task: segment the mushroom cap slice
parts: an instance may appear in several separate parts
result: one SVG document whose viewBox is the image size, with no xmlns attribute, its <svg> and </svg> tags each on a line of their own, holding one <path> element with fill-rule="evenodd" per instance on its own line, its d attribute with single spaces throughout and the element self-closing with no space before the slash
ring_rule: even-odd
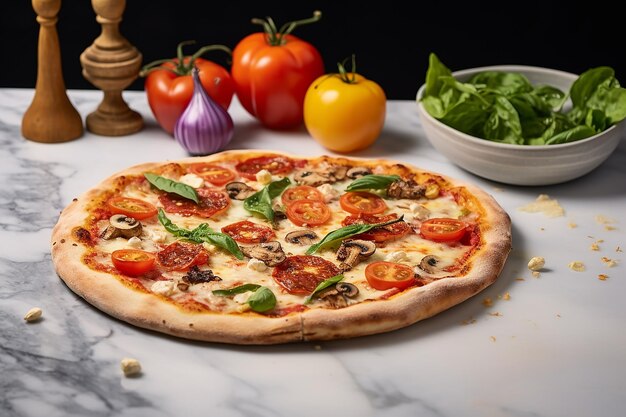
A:
<svg viewBox="0 0 626 417">
<path fill-rule="evenodd" d="M 348 169 L 346 173 L 346 176 L 351 179 L 355 179 L 368 175 L 372 174 L 372 172 L 370 168 L 366 167 L 354 167 L 349 169 Z"/>
<path fill-rule="evenodd" d="M 340 263 L 340 268 L 344 271 L 349 270 L 355 266 L 361 259 L 372 255 L 376 250 L 376 246 L 374 242 L 360 239 L 344 240 L 337 252 L 337 259 L 344 262 Z"/>
<path fill-rule="evenodd" d="M 138 220 L 132 217 L 121 214 L 115 214 L 109 218 L 109 226 L 102 232 L 101 237 L 106 240 L 112 239 L 118 237 L 130 238 L 140 236 L 142 232 L 142 225 Z"/>
<path fill-rule="evenodd" d="M 439 269 L 438 265 L 441 260 L 440 258 L 434 255 L 427 255 L 420 261 L 419 268 L 428 273 L 431 274 L 437 273 Z"/>
<path fill-rule="evenodd" d="M 242 246 L 241 249 L 245 256 L 260 260 L 269 266 L 276 266 L 285 260 L 286 256 L 279 241 L 271 241 L 269 242 L 265 242 L 250 246 Z"/>
<path fill-rule="evenodd" d="M 318 235 L 314 231 L 307 229 L 303 229 L 299 230 L 296 230 L 288 233 L 284 238 L 287 242 L 296 244 L 301 245 L 308 245 L 313 243 L 317 238 L 318 240 Z"/>
<path fill-rule="evenodd" d="M 351 283 L 340 281 L 335 286 L 335 288 L 339 294 L 341 294 L 346 297 L 351 298 L 355 297 L 359 292 L 359 290 L 357 286 Z"/>
<path fill-rule="evenodd" d="M 240 200 L 244 200 L 256 192 L 253 188 L 242 182 L 231 182 L 225 185 L 225 189 L 231 199 Z"/>
</svg>

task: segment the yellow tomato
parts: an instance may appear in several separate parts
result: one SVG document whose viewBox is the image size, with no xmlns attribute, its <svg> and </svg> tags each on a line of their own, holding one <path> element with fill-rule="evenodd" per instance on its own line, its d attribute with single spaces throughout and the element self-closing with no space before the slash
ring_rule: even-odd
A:
<svg viewBox="0 0 626 417">
<path fill-rule="evenodd" d="M 367 148 L 374 143 L 381 133 L 384 124 L 386 111 L 386 97 L 382 88 L 376 83 L 356 73 L 343 73 L 341 74 L 326 74 L 316 79 L 309 87 L 306 93 L 304 103 L 304 122 L 309 134 L 323 146 L 332 151 L 343 153 L 351 152 Z"/>
</svg>

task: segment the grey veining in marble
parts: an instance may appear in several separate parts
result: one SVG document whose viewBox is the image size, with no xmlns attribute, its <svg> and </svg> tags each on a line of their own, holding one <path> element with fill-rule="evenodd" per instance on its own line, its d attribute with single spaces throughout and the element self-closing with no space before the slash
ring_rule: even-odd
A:
<svg viewBox="0 0 626 417">
<path fill-rule="evenodd" d="M 177 143 L 156 126 L 142 92 L 126 92 L 125 99 L 146 118 L 146 129 L 135 135 L 116 139 L 86 134 L 78 140 L 62 144 L 41 144 L 24 140 L 20 134 L 20 120 L 32 97 L 32 90 L 2 89 L 0 97 L 0 417 L 139 416 L 223 416 L 230 417 L 331 416 L 439 417 L 464 416 L 553 417 L 622 416 L 626 410 L 626 318 L 624 256 L 620 248 L 626 248 L 626 146 L 625 141 L 600 168 L 579 180 L 552 187 L 512 187 L 486 181 L 461 170 L 435 152 L 423 135 L 413 102 L 389 101 L 385 130 L 374 146 L 354 156 L 392 158 L 476 183 L 491 193 L 512 216 L 514 248 L 499 280 L 481 294 L 434 317 L 395 332 L 350 340 L 260 347 L 212 344 L 187 341 L 140 329 L 114 319 L 87 304 L 64 285 L 54 272 L 50 257 L 50 234 L 60 212 L 75 196 L 116 171 L 146 161 L 173 159 L 187 156 Z M 262 129 L 235 101 L 230 110 L 236 125 L 235 136 L 228 148 L 276 149 L 297 154 L 315 155 L 326 152 L 301 129 L 294 132 L 272 132 Z M 541 194 L 556 198 L 566 211 L 565 217 L 553 218 L 518 210 Z M 84 118 L 102 98 L 97 91 L 69 91 L 69 96 Z M 144 371 L 136 378 L 123 377 L 119 362 L 126 356 L 139 359 Z M 537 255 L 546 257 L 547 269 L 537 279 L 525 268 L 529 258 Z M 43 319 L 27 324 L 22 316 L 35 305 L 43 309 Z M 567 265 L 576 259 L 585 262 L 586 272 L 573 272 Z M 610 230 L 596 220 L 599 215 L 613 220 Z M 613 258 L 618 264 L 610 268 L 601 257 Z M 591 243 L 598 242 L 600 251 L 590 250 Z M 493 301 L 491 307 L 482 303 L 487 297 Z"/>
</svg>

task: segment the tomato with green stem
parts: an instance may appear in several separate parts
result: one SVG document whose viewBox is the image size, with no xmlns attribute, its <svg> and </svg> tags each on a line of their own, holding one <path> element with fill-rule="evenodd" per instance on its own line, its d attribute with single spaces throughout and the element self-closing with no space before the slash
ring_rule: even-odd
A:
<svg viewBox="0 0 626 417">
<path fill-rule="evenodd" d="M 324 75 L 316 79 L 307 90 L 304 101 L 304 121 L 306 129 L 313 138 L 324 147 L 335 152 L 346 153 L 364 149 L 372 145 L 378 138 L 384 126 L 386 114 L 386 95 L 380 85 L 356 73 L 356 58 L 352 55 L 352 72 L 347 72 L 344 63 L 338 63 L 338 73 Z"/>
<path fill-rule="evenodd" d="M 185 56 L 182 51 L 183 46 L 195 43 L 195 41 L 185 41 L 178 44 L 177 57 L 173 59 L 163 59 L 152 62 L 143 67 L 140 76 L 145 77 L 145 89 L 150 107 L 159 125 L 171 135 L 177 120 L 190 102 L 194 88 L 192 73 L 194 67 L 199 68 L 199 75 L 202 85 L 211 98 L 226 110 L 229 108 L 235 91 L 234 83 L 228 70 L 222 66 L 200 56 L 210 51 L 219 50 L 231 54 L 231 49 L 223 45 L 211 45 L 201 48 L 191 56 Z"/>
<path fill-rule="evenodd" d="M 286 23 L 278 29 L 271 18 L 262 19 L 254 18 L 251 22 L 263 26 L 264 32 L 253 33 L 242 39 L 233 49 L 231 74 L 235 84 L 237 97 L 244 108 L 265 126 L 271 129 L 287 129 L 299 126 L 303 121 L 303 109 L 304 97 L 309 86 L 315 79 L 324 73 L 324 66 L 322 57 L 318 50 L 310 43 L 291 34 L 296 27 L 316 22 L 321 18 L 321 12 L 316 11 L 311 18 Z"/>
</svg>

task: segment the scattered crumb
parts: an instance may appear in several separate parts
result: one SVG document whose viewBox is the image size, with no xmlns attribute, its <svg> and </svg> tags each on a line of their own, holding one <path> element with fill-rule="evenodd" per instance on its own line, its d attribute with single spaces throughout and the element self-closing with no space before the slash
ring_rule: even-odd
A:
<svg viewBox="0 0 626 417">
<path fill-rule="evenodd" d="M 615 252 L 623 252 L 623 250 L 619 247 L 621 246 L 617 246 L 615 250 Z"/>
<path fill-rule="evenodd" d="M 470 319 L 462 321 L 461 324 L 463 325 L 467 325 L 476 323 L 476 319 L 472 318 L 470 318 Z"/>
<path fill-rule="evenodd" d="M 616 221 L 614 219 L 606 217 L 607 216 L 601 215 L 596 215 L 595 218 L 596 222 L 603 225 L 612 224 L 616 223 Z"/>
<path fill-rule="evenodd" d="M 557 319 L 558 318 L 561 318 L 561 315 L 560 314 L 556 314 Z"/>
<path fill-rule="evenodd" d="M 544 194 L 540 194 L 534 202 L 525 205 L 518 208 L 518 210 L 532 213 L 541 212 L 549 217 L 557 217 L 564 216 L 565 212 L 556 199 L 551 199 L 548 195 Z"/>
<path fill-rule="evenodd" d="M 608 231 L 612 231 L 617 230 L 617 228 L 613 226 L 609 225 L 605 225 L 604 228 L 604 230 Z"/>
<path fill-rule="evenodd" d="M 491 316 L 500 317 L 503 315 L 499 312 L 493 312 L 488 314 Z"/>
<path fill-rule="evenodd" d="M 483 298 L 482 304 L 486 307 L 491 307 L 493 304 L 492 298 L 488 297 L 484 299 Z"/>
<path fill-rule="evenodd" d="M 124 358 L 121 362 L 121 368 L 125 376 L 133 376 L 138 375 L 141 371 L 141 366 L 138 360 L 131 358 Z"/>
<path fill-rule="evenodd" d="M 609 267 L 613 267 L 617 265 L 617 262 L 614 260 L 607 257 L 602 257 L 601 260 Z"/>
<path fill-rule="evenodd" d="M 322 349 L 321 345 L 317 344 L 319 345 L 315 345 L 313 346 L 314 350 L 321 351 L 319 350 L 323 350 Z"/>
<path fill-rule="evenodd" d="M 494 336 L 490 336 L 490 338 L 492 342 L 496 342 L 496 337 Z"/>
<path fill-rule="evenodd" d="M 572 229 L 577 227 L 577 224 L 573 222 L 569 222 L 568 225 L 569 228 Z"/>
<path fill-rule="evenodd" d="M 42 309 L 37 307 L 33 307 L 35 308 L 32 308 L 25 314 L 24 319 L 26 322 L 31 323 L 36 321 L 40 319 L 42 315 Z"/>
<path fill-rule="evenodd" d="M 538 278 L 540 277 L 540 273 L 537 271 L 532 271 L 532 274 L 534 278 Z"/>
<path fill-rule="evenodd" d="M 586 268 L 583 262 L 579 261 L 573 261 L 568 264 L 568 267 L 573 270 L 578 272 L 582 272 L 585 271 Z"/>
<path fill-rule="evenodd" d="M 517 281 L 525 281 L 525 279 L 521 277 L 518 277 L 514 279 Z"/>
<path fill-rule="evenodd" d="M 542 269 L 545 265 L 545 257 L 535 256 L 530 259 L 527 266 L 532 271 L 538 271 Z"/>
<path fill-rule="evenodd" d="M 608 279 L 609 278 L 608 275 L 604 274 L 599 274 L 598 277 L 598 279 L 604 281 Z"/>
<path fill-rule="evenodd" d="M 544 227 L 540 227 L 539 231 L 540 230 L 541 231 L 545 231 L 545 228 Z"/>
<path fill-rule="evenodd" d="M 503 192 L 504 190 L 500 188 L 496 187 L 494 187 L 493 190 L 497 192 Z"/>
<path fill-rule="evenodd" d="M 593 242 L 590 246 L 590 249 L 593 251 L 599 251 L 600 249 L 600 248 L 597 242 Z"/>
<path fill-rule="evenodd" d="M 508 292 L 506 292 L 502 297 L 502 299 L 507 301 L 511 299 L 510 293 Z"/>
</svg>

